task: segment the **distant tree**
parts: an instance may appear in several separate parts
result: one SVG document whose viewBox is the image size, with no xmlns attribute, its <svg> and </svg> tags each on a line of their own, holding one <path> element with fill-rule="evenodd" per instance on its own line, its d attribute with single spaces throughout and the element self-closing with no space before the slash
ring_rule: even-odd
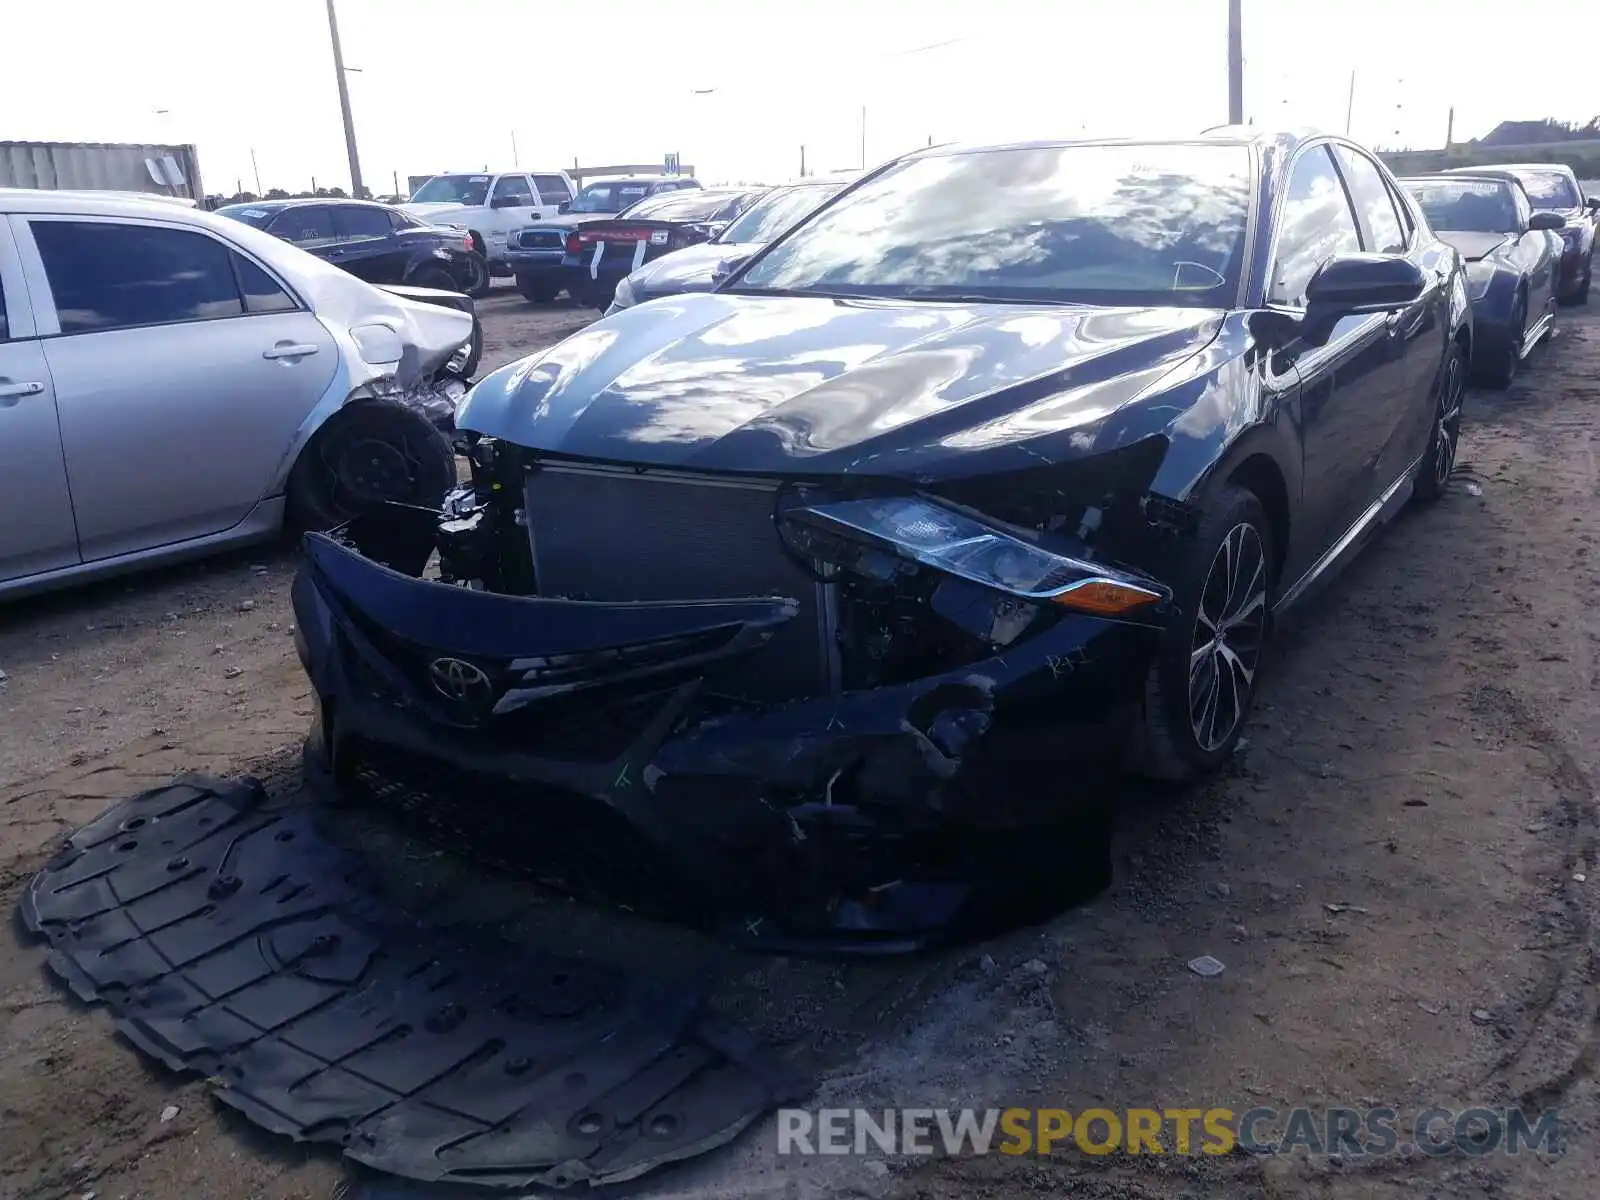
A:
<svg viewBox="0 0 1600 1200">
<path fill-rule="evenodd" d="M 282 188 L 275 188 L 268 189 L 265 195 L 265 199 L 272 200 L 290 199 L 290 194 Z"/>
</svg>

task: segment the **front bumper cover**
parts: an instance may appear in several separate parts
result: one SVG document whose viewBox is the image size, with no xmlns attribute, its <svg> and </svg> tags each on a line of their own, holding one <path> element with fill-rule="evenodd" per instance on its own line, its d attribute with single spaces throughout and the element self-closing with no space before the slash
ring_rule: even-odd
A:
<svg viewBox="0 0 1600 1200">
<path fill-rule="evenodd" d="M 707 669 L 754 650 L 797 610 L 792 601 L 770 597 L 679 603 L 602 604 L 495 594 L 425 581 L 389 569 L 324 535 L 310 535 L 294 592 L 299 649 L 319 702 L 306 760 L 325 787 L 427 811 L 436 831 L 440 810 L 481 850 L 579 891 L 628 903 L 692 918 L 752 943 L 790 947 L 906 949 L 1039 915 L 1100 891 L 1109 881 L 1109 824 L 1119 755 L 1109 729 L 1140 685 L 1155 643 L 1153 630 L 1072 617 L 990 659 L 909 683 L 735 711 L 717 705 L 702 681 Z"/>
</svg>

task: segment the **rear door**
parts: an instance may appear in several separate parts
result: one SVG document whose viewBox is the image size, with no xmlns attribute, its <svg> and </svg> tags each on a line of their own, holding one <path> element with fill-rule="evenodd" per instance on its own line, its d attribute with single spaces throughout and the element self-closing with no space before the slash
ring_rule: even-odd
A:
<svg viewBox="0 0 1600 1200">
<path fill-rule="evenodd" d="M 395 284 L 403 282 L 409 253 L 396 233 L 388 211 L 375 206 L 353 205 L 330 206 L 334 239 L 327 257 L 345 270 L 374 284 Z"/>
<path fill-rule="evenodd" d="M 0 215 L 0 582 L 76 564 L 80 560 L 51 376 L 35 328 L 30 302 L 8 221 Z"/>
<path fill-rule="evenodd" d="M 336 375 L 338 348 L 320 322 L 267 270 L 205 229 L 157 219 L 28 216 L 11 219 L 56 394 L 62 448 L 76 516 L 80 553 L 86 562 L 220 533 L 238 525 L 261 501 L 295 434 Z"/>
<path fill-rule="evenodd" d="M 1349 145 L 1335 144 L 1335 154 L 1360 224 L 1364 247 L 1368 252 L 1410 256 L 1421 270 L 1426 286 L 1415 301 L 1383 316 L 1388 353 L 1396 364 L 1381 374 L 1390 389 L 1374 399 L 1374 412 L 1377 422 L 1376 455 L 1370 467 L 1370 491 L 1381 492 L 1401 476 L 1424 450 L 1434 419 L 1432 394 L 1444 357 L 1449 326 L 1444 278 L 1423 260 L 1408 206 L 1398 201 L 1375 160 Z"/>
<path fill-rule="evenodd" d="M 570 203 L 573 197 L 566 178 L 558 174 L 534 174 L 532 180 L 538 201 L 537 215 L 540 220 L 559 214 L 561 204 Z"/>
</svg>

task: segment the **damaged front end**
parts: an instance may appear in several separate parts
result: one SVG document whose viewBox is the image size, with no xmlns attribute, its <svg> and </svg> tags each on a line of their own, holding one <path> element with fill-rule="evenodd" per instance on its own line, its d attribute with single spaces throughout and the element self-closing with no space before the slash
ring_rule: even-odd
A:
<svg viewBox="0 0 1600 1200">
<path fill-rule="evenodd" d="M 1091 545 L 1082 528 L 1046 532 L 985 518 L 954 500 L 878 483 L 735 478 L 547 459 L 507 443 L 468 436 L 474 481 L 451 496 L 444 513 L 391 506 L 330 536 L 311 534 L 294 592 L 299 650 L 318 697 L 307 765 L 332 791 L 418 812 L 437 831 L 469 836 L 473 848 L 578 893 L 699 922 L 761 945 L 903 949 L 1042 914 L 1101 890 L 1109 880 L 1109 830 L 1121 717 L 1138 699 L 1171 599 L 1162 584 L 1070 551 Z"/>
</svg>

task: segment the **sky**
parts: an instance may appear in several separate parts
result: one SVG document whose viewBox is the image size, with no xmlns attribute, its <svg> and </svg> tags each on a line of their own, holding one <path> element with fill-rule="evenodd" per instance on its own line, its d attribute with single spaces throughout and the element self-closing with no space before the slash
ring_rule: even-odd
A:
<svg viewBox="0 0 1600 1200">
<path fill-rule="evenodd" d="M 811 171 L 853 168 L 868 163 L 934 142 L 1185 133 L 1226 121 L 1226 0 L 606 0 L 335 0 L 362 168 L 367 187 L 384 194 L 411 176 L 450 170 L 537 170 L 612 162 L 657 162 L 674 150 L 705 182 L 777 182 L 799 174 L 802 145 Z M 205 0 L 10 0 L 4 19 L 7 48 L 0 71 L 0 139 L 196 143 L 207 192 L 279 187 L 350 186 L 324 0 L 279 0 L 248 6 Z M 1493 58 L 1496 76 L 1471 64 L 1487 62 L 1485 39 L 1505 24 L 1502 4 L 1477 0 L 1244 0 L 1245 110 L 1256 125 L 1345 128 L 1352 70 L 1356 79 L 1349 133 L 1378 148 L 1441 146 L 1452 105 L 1458 141 L 1485 133 L 1502 119 L 1589 120 L 1600 108 L 1600 96 L 1584 71 L 1555 71 L 1550 52 Z"/>
</svg>

